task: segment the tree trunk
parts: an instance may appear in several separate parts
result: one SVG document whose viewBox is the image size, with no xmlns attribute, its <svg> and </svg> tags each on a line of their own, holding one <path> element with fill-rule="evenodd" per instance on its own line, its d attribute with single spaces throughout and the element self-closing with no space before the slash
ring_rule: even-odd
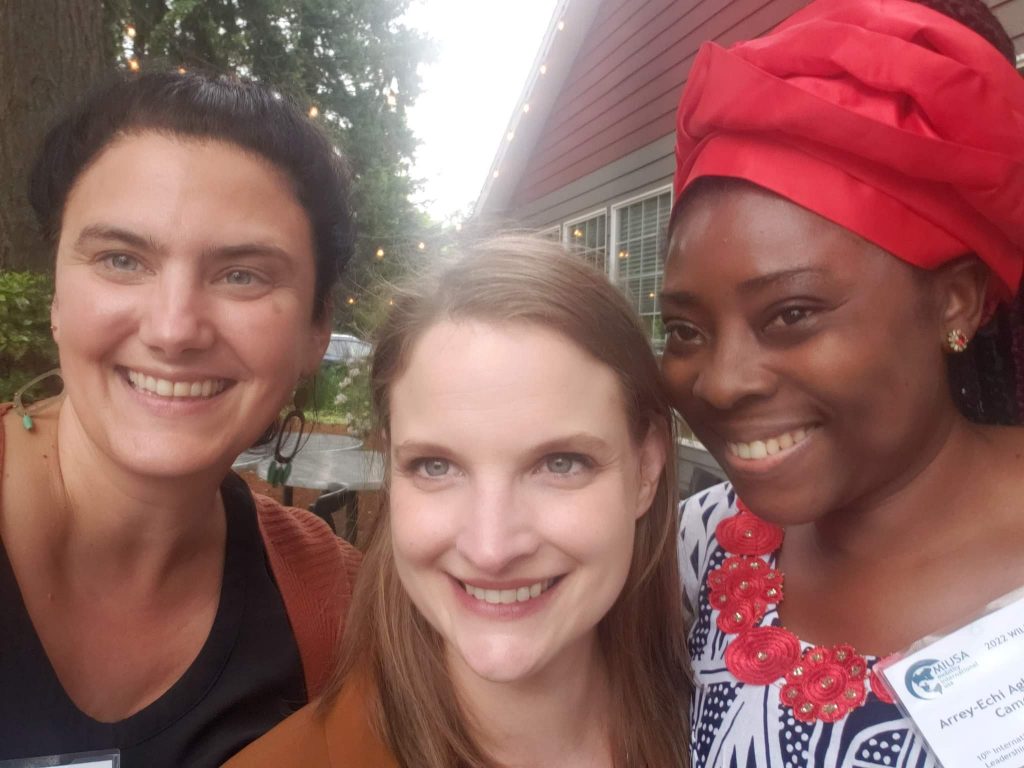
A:
<svg viewBox="0 0 1024 768">
<path fill-rule="evenodd" d="M 103 0 L 0 0 L 0 270 L 19 269 L 45 270 L 51 268 L 52 254 L 39 235 L 32 212 L 26 200 L 27 177 L 42 137 L 53 120 L 87 90 L 104 69 Z"/>
</svg>

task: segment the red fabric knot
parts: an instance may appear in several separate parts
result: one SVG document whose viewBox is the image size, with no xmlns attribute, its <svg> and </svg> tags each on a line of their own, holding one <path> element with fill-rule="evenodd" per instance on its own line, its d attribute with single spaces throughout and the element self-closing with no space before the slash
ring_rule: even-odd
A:
<svg viewBox="0 0 1024 768">
<path fill-rule="evenodd" d="M 759 622 L 766 612 L 768 605 L 779 602 L 783 595 L 783 578 L 781 572 L 769 567 L 763 560 L 746 556 L 731 556 L 717 569 L 708 575 L 710 605 L 720 611 L 717 621 L 718 627 L 724 632 L 733 633 Z"/>
<path fill-rule="evenodd" d="M 816 646 L 804 651 L 798 664 L 789 671 L 781 695 L 782 703 L 792 708 L 795 718 L 808 723 L 820 720 L 827 722 L 836 722 L 864 702 L 866 695 L 865 681 L 867 666 L 865 659 L 849 645 L 839 645 L 832 648 Z"/>
<path fill-rule="evenodd" d="M 766 607 L 762 600 L 757 604 L 753 601 L 738 601 L 734 603 L 730 601 L 720 612 L 716 620 L 717 627 L 724 633 L 729 634 L 738 633 L 751 628 L 763 617 Z"/>
<path fill-rule="evenodd" d="M 716 527 L 716 536 L 721 546 L 729 553 L 740 555 L 766 555 L 775 551 L 781 546 L 783 539 L 783 529 L 759 518 L 737 499 L 738 514 L 722 520 Z"/>
<path fill-rule="evenodd" d="M 870 686 L 871 690 L 878 699 L 884 703 L 889 704 L 895 704 L 895 699 L 888 684 L 881 675 L 878 670 L 878 663 L 872 668 L 869 676 Z"/>
<path fill-rule="evenodd" d="M 784 676 L 800 659 L 800 642 L 794 634 L 780 627 L 756 627 L 742 633 L 731 642 L 725 651 L 725 663 L 730 672 L 741 682 L 758 685 L 767 685 Z"/>
</svg>

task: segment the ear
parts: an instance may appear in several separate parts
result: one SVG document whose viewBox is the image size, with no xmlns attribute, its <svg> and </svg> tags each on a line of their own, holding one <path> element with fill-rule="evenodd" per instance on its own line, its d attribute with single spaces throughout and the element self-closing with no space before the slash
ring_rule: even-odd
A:
<svg viewBox="0 0 1024 768">
<path fill-rule="evenodd" d="M 667 439 L 664 428 L 657 424 L 652 424 L 640 444 L 639 459 L 640 482 L 638 488 L 637 504 L 634 515 L 638 519 L 647 512 L 654 500 L 667 459 Z"/>
<path fill-rule="evenodd" d="M 59 317 L 58 302 L 55 295 L 51 302 L 50 319 L 51 333 L 55 343 L 59 344 L 59 330 L 60 326 Z"/>
<path fill-rule="evenodd" d="M 984 320 L 985 305 L 990 274 L 988 267 L 974 256 L 957 259 L 940 267 L 934 272 L 937 283 L 941 326 L 940 331 L 942 340 L 951 331 L 956 329 L 962 330 L 968 338 L 972 338 Z"/>
<path fill-rule="evenodd" d="M 333 313 L 329 306 L 324 311 L 321 319 L 313 321 L 309 338 L 307 353 L 302 370 L 305 375 L 313 375 L 318 371 L 322 359 L 330 340 L 333 322 Z"/>
</svg>

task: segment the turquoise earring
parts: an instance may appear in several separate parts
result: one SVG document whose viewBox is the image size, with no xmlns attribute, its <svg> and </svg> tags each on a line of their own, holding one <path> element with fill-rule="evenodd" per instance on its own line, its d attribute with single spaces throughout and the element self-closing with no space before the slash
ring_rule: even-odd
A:
<svg viewBox="0 0 1024 768">
<path fill-rule="evenodd" d="M 21 416 L 22 425 L 26 431 L 32 431 L 34 427 L 34 423 L 30 413 L 23 402 L 23 397 L 26 392 L 42 381 L 53 376 L 62 377 L 60 368 L 56 368 L 34 378 L 15 392 L 13 399 L 14 410 Z"/>
</svg>

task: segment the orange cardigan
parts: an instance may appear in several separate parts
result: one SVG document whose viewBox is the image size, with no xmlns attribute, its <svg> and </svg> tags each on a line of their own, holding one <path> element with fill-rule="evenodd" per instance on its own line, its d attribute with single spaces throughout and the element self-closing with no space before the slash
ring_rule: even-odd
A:
<svg viewBox="0 0 1024 768">
<path fill-rule="evenodd" d="M 361 556 L 355 548 L 335 535 L 323 520 L 303 509 L 282 506 L 269 497 L 254 495 L 260 531 L 266 548 L 272 572 L 281 594 L 300 654 L 309 700 L 317 697 L 333 667 L 334 656 L 339 646 Z"/>
<path fill-rule="evenodd" d="M 399 768 L 398 763 L 387 747 L 375 734 L 370 724 L 366 707 L 366 690 L 363 684 L 353 682 L 345 685 L 340 694 L 325 716 L 316 711 L 317 703 L 308 705 L 290 717 L 228 761 L 223 768 Z"/>
</svg>

